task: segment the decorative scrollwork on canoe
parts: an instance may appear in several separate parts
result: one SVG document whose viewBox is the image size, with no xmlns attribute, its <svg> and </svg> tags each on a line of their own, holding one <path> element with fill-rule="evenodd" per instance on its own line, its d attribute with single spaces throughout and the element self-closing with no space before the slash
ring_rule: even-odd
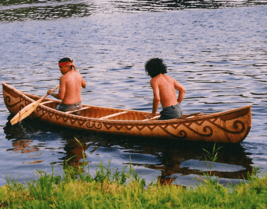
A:
<svg viewBox="0 0 267 209">
<path fill-rule="evenodd" d="M 95 121 L 94 126 L 96 129 L 101 129 L 102 127 L 102 123 L 98 122 L 96 122 Z"/>
<path fill-rule="evenodd" d="M 11 98 L 8 96 L 7 95 L 4 99 L 5 104 L 9 106 L 10 106 Z"/>
<path fill-rule="evenodd" d="M 167 130 L 165 129 L 167 128 L 161 127 L 162 130 L 171 136 L 179 139 L 186 139 L 187 137 L 187 132 L 184 130 L 180 130 L 177 135 L 173 134 Z"/>
<path fill-rule="evenodd" d="M 200 136 L 205 137 L 209 137 L 213 135 L 213 129 L 209 126 L 204 126 L 202 130 L 203 130 L 203 133 L 201 133 L 197 131 L 195 131 L 199 129 L 194 129 L 190 127 L 191 124 L 188 126 L 185 127 L 187 128 L 194 133 Z"/>
<path fill-rule="evenodd" d="M 89 121 L 86 123 L 86 127 L 90 129 L 92 128 L 101 129 L 102 127 L 102 123 L 99 122 Z"/>
<path fill-rule="evenodd" d="M 183 139 L 186 138 L 187 138 L 187 132 L 184 130 L 180 130 L 179 133 L 179 135 L 177 135 L 178 137 Z"/>
<path fill-rule="evenodd" d="M 4 99 L 4 101 L 6 105 L 6 106 L 10 108 L 15 106 L 22 102 L 23 101 L 20 97 L 20 100 L 17 102 L 13 104 L 11 104 L 12 99 L 8 96 L 7 95 Z"/>
<path fill-rule="evenodd" d="M 236 131 L 232 131 L 228 129 L 225 129 L 225 128 L 218 125 L 219 124 L 213 123 L 211 121 L 211 123 L 225 132 L 232 134 L 240 134 L 246 130 L 245 125 L 242 121 L 238 120 L 236 120 L 235 122 L 234 120 L 233 127 Z M 237 130 L 239 127 L 238 123 L 239 124 L 241 125 L 241 129 L 239 130 Z"/>
<path fill-rule="evenodd" d="M 19 110 L 22 110 L 25 106 L 21 104 L 19 107 Z"/>
<path fill-rule="evenodd" d="M 42 114 L 39 116 L 38 117 L 34 115 L 34 117 L 39 118 L 37 119 L 41 119 L 45 114 L 46 116 L 47 112 L 42 111 Z M 37 112 L 38 112 L 38 111 L 37 110 Z"/>
<path fill-rule="evenodd" d="M 240 131 L 238 132 L 234 132 L 235 134 L 238 133 L 238 134 L 243 132 L 244 130 L 245 132 L 245 125 L 242 121 L 236 120 L 233 125 L 234 129 L 238 129 L 238 125 L 239 123 L 242 127 Z"/>
<path fill-rule="evenodd" d="M 208 136 L 208 137 L 213 135 L 213 130 L 210 126 L 207 126 L 203 127 L 203 129 L 204 133 L 206 133 L 206 134 L 202 134 L 202 136 Z"/>
</svg>

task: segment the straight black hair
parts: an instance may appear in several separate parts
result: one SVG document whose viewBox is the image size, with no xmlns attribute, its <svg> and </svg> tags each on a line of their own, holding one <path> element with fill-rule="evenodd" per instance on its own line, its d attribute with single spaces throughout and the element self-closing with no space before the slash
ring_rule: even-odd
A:
<svg viewBox="0 0 267 209">
<path fill-rule="evenodd" d="M 61 59 L 60 58 L 59 63 L 66 62 L 71 62 L 71 59 L 66 57 Z"/>
</svg>

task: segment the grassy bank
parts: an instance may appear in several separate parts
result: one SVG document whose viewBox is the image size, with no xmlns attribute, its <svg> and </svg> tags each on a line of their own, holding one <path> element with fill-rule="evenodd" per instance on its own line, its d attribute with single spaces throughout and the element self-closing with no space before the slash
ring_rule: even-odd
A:
<svg viewBox="0 0 267 209">
<path fill-rule="evenodd" d="M 125 173 L 126 167 L 120 173 L 116 170 L 112 172 L 109 166 L 106 169 L 101 162 L 94 178 L 89 173 L 89 168 L 84 160 L 81 167 L 65 166 L 63 176 L 53 174 L 47 174 L 46 172 L 38 171 L 39 175 L 37 180 L 22 184 L 10 179 L 7 181 L 7 185 L 1 187 L 0 192 L 0 208 L 7 208 L 76 208 L 168 208 L 263 208 L 267 208 L 267 175 L 261 178 L 256 177 L 256 171 L 248 175 L 248 180 L 239 184 L 226 187 L 218 183 L 217 179 L 213 177 L 211 172 L 206 173 L 201 177 L 199 177 L 200 184 L 196 187 L 185 187 L 171 184 L 163 185 L 158 182 L 148 184 L 136 174 L 130 164 L 129 172 Z M 212 163 L 216 160 L 216 152 L 209 155 Z"/>
</svg>

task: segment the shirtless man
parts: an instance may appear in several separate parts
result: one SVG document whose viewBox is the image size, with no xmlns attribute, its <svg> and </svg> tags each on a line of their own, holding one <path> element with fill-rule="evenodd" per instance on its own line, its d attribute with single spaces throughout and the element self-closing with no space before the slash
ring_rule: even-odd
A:
<svg viewBox="0 0 267 209">
<path fill-rule="evenodd" d="M 73 64 L 73 60 L 71 60 L 68 58 L 64 58 L 60 60 L 59 61 L 59 69 L 61 72 L 63 76 L 61 76 L 60 81 L 60 85 L 58 93 L 52 93 L 51 95 L 56 98 L 62 100 L 62 103 L 56 109 L 64 112 L 79 109 L 82 107 L 81 102 L 82 102 L 81 93 L 81 87 L 85 88 L 86 87 L 86 83 L 79 72 L 78 71 Z M 51 89 L 46 93 L 49 94 L 52 92 L 52 89 Z"/>
<path fill-rule="evenodd" d="M 163 109 L 160 113 L 160 117 L 159 120 L 165 120 L 175 118 L 182 116 L 182 109 L 180 105 L 184 97 L 186 91 L 184 87 L 174 79 L 170 76 L 164 74 L 167 73 L 167 69 L 162 59 L 155 58 L 148 61 L 145 66 L 146 71 L 152 78 L 150 82 L 151 88 L 152 86 L 154 96 L 152 113 L 145 115 L 145 118 L 151 118 L 157 115 L 157 111 L 160 103 L 161 103 Z M 175 89 L 179 91 L 178 99 L 177 100 Z"/>
</svg>

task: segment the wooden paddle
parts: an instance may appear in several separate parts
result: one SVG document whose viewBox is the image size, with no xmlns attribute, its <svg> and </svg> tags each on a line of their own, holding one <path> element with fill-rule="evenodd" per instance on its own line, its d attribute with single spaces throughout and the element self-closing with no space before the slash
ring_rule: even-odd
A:
<svg viewBox="0 0 267 209">
<path fill-rule="evenodd" d="M 22 109 L 11 119 L 10 123 L 13 125 L 17 123 L 25 118 L 31 114 L 37 107 L 49 94 L 46 95 L 38 100 L 33 102 L 34 103 L 31 103 Z M 59 85 L 53 89 L 51 93 L 55 91 L 59 86 Z"/>
</svg>

